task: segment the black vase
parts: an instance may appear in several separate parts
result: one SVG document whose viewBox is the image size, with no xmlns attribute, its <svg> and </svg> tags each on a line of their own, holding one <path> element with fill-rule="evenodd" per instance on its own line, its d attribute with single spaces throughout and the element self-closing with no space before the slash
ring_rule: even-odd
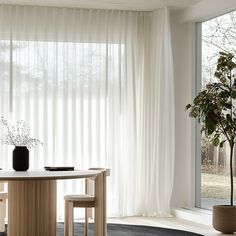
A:
<svg viewBox="0 0 236 236">
<path fill-rule="evenodd" d="M 26 146 L 15 146 L 14 150 L 13 151 L 13 169 L 16 171 L 27 171 L 29 168 L 29 151 Z"/>
</svg>

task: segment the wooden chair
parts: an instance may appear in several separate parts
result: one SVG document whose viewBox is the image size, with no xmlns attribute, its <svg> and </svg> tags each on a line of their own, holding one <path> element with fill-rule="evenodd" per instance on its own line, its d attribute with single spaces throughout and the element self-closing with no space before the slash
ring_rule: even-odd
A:
<svg viewBox="0 0 236 236">
<path fill-rule="evenodd" d="M 88 218 L 91 212 L 90 213 L 90 209 L 95 207 L 94 186 L 94 178 L 88 178 L 90 179 L 85 179 L 85 194 L 83 195 L 67 195 L 64 197 L 65 203 L 65 209 L 64 230 L 64 236 L 73 236 L 74 232 L 74 228 L 73 209 L 76 207 L 81 208 L 85 208 L 85 236 L 89 236 L 89 223 Z M 88 170 L 101 170 L 105 172 L 106 172 L 106 176 L 108 176 L 110 172 L 109 169 L 101 168 L 91 168 Z"/>
<path fill-rule="evenodd" d="M 6 209 L 6 201 L 8 197 L 8 193 L 4 191 L 4 182 L 0 182 L 0 233 L 5 232 L 5 225 Z"/>
</svg>

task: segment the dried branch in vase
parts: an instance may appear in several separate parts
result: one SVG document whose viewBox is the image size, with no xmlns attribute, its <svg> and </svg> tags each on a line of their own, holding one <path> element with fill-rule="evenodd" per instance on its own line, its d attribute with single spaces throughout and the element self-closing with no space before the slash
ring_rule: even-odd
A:
<svg viewBox="0 0 236 236">
<path fill-rule="evenodd" d="M 1 119 L 2 124 L 4 125 L 7 131 L 5 135 L 4 133 L 0 139 L 2 144 L 18 146 L 25 146 L 28 148 L 32 148 L 38 145 L 39 144 L 43 145 L 43 143 L 38 140 L 38 139 L 30 137 L 30 129 L 28 125 L 23 120 L 17 121 L 16 126 L 12 125 L 11 126 L 9 125 L 7 120 L 2 116 Z"/>
</svg>

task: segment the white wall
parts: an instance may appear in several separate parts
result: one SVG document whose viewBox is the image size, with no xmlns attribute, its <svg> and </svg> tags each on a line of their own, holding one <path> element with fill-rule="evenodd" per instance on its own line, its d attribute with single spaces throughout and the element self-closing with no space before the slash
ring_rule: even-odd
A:
<svg viewBox="0 0 236 236">
<path fill-rule="evenodd" d="M 188 114 L 185 110 L 185 106 L 192 101 L 193 94 L 195 90 L 195 42 L 196 44 L 195 35 L 195 23 L 182 23 L 177 12 L 171 12 L 171 27 L 173 51 L 175 84 L 175 100 L 176 120 L 175 124 L 176 128 L 175 130 L 176 136 L 176 146 L 174 184 L 172 199 L 172 207 L 194 207 L 195 203 L 195 160 L 195 153 L 194 149 L 195 141 L 194 126 L 193 121 L 188 116 Z"/>
</svg>

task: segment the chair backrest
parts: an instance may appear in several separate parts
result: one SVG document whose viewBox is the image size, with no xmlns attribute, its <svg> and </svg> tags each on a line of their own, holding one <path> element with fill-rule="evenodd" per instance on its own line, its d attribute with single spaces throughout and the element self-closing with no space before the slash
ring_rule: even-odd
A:
<svg viewBox="0 0 236 236">
<path fill-rule="evenodd" d="M 85 179 L 85 193 L 90 195 L 94 195 L 94 182 L 95 178 L 93 177 L 94 178 L 89 178 Z M 106 172 L 106 176 L 109 176 L 110 174 L 110 169 L 103 168 L 99 167 L 100 168 L 93 167 L 95 168 L 89 168 L 89 170 L 100 170 Z"/>
<path fill-rule="evenodd" d="M 89 168 L 89 170 L 102 170 L 100 171 L 104 170 L 106 172 L 106 176 L 110 176 L 110 169 L 109 168 L 105 168 L 97 167 L 99 168 L 94 167 L 93 168 Z"/>
<path fill-rule="evenodd" d="M 0 192 L 3 192 L 5 188 L 5 182 L 0 181 Z"/>
</svg>

